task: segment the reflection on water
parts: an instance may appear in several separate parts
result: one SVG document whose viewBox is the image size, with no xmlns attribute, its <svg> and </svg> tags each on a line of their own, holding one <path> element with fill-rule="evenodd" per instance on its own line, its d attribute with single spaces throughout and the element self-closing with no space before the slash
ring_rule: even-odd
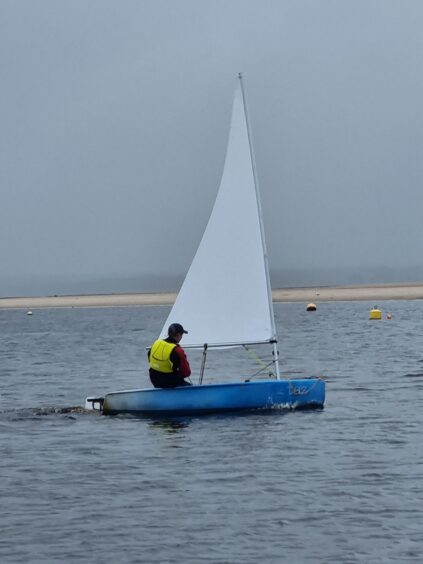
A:
<svg viewBox="0 0 423 564">
<path fill-rule="evenodd" d="M 161 429 L 169 433 L 177 433 L 182 430 L 188 428 L 191 422 L 191 419 L 168 419 L 164 419 L 154 420 L 149 422 L 149 425 L 152 427 Z"/>
</svg>

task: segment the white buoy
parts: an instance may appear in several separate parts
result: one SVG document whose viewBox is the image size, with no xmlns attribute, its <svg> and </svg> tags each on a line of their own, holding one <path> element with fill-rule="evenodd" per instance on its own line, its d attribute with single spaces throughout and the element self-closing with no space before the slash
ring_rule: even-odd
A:
<svg viewBox="0 0 423 564">
<path fill-rule="evenodd" d="M 30 310 L 28 310 L 26 314 L 28 315 L 32 315 L 34 313 Z"/>
</svg>

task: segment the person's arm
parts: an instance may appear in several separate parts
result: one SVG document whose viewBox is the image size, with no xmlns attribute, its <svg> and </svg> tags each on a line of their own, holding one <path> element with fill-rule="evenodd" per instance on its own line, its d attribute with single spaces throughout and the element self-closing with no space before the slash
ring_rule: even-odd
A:
<svg viewBox="0 0 423 564">
<path fill-rule="evenodd" d="M 188 361 L 184 351 L 180 346 L 176 346 L 173 350 L 171 354 L 171 359 L 174 365 L 175 370 L 178 374 L 184 378 L 190 377 L 191 373 L 191 369 Z"/>
</svg>

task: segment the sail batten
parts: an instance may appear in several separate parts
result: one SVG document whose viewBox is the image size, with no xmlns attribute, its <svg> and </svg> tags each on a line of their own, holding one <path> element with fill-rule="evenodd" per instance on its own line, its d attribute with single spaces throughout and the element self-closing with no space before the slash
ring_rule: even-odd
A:
<svg viewBox="0 0 423 564">
<path fill-rule="evenodd" d="M 261 223 L 258 196 L 256 190 L 254 164 L 251 149 L 243 94 L 240 81 L 235 94 L 225 163 L 218 193 L 211 215 L 196 254 L 161 333 L 162 338 L 166 335 L 168 325 L 174 322 L 182 323 L 189 332 L 184 338 L 184 347 L 201 347 L 206 343 L 210 346 L 235 346 L 244 344 L 274 342 L 276 338 L 273 316 L 263 233 Z"/>
</svg>

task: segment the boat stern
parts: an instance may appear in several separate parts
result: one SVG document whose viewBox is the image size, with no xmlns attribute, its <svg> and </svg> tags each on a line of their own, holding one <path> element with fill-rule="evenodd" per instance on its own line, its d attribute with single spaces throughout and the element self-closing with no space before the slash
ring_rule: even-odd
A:
<svg viewBox="0 0 423 564">
<path fill-rule="evenodd" d="M 103 397 L 87 397 L 85 400 L 85 409 L 91 411 L 103 411 L 103 407 L 104 399 Z"/>
</svg>

